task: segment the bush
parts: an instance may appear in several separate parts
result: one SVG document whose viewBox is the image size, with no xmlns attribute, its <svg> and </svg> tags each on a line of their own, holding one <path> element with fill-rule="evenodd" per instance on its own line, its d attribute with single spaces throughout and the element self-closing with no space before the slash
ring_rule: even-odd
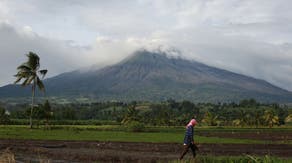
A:
<svg viewBox="0 0 292 163">
<path fill-rule="evenodd" d="M 133 121 L 129 123 L 128 123 L 126 127 L 127 129 L 127 131 L 134 132 L 141 132 L 145 130 L 145 125 L 142 123 L 137 121 Z"/>
<path fill-rule="evenodd" d="M 8 124 L 10 120 L 9 117 L 10 116 L 6 114 L 6 110 L 5 109 L 0 107 L 0 124 Z"/>
</svg>

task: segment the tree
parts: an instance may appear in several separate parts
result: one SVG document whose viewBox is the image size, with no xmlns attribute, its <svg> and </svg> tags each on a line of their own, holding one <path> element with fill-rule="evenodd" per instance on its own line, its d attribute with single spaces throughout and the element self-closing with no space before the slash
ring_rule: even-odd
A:
<svg viewBox="0 0 292 163">
<path fill-rule="evenodd" d="M 214 116 L 211 112 L 207 111 L 204 116 L 204 117 L 202 121 L 204 123 L 206 123 L 210 126 L 216 126 L 218 123 L 218 119 L 217 121 L 218 116 Z"/>
<path fill-rule="evenodd" d="M 288 123 L 292 122 L 292 114 L 290 114 L 285 118 L 285 122 Z"/>
<path fill-rule="evenodd" d="M 240 119 L 236 119 L 232 121 L 232 124 L 235 126 L 240 126 L 241 125 L 242 127 L 242 121 Z"/>
<path fill-rule="evenodd" d="M 265 121 L 269 126 L 270 128 L 273 127 L 274 124 L 278 124 L 279 122 L 279 117 L 275 115 L 275 113 L 271 110 L 267 110 L 264 112 L 264 116 L 263 117 Z"/>
<path fill-rule="evenodd" d="M 47 72 L 47 70 L 39 70 L 40 68 L 40 59 L 38 55 L 32 52 L 28 52 L 30 53 L 26 54 L 28 58 L 27 62 L 24 63 L 17 67 L 18 72 L 17 73 L 15 76 L 17 78 L 15 82 L 14 81 L 15 84 L 20 82 L 23 78 L 24 80 L 21 85 L 24 86 L 31 86 L 32 90 L 32 102 L 30 116 L 30 128 L 32 128 L 32 117 L 34 106 L 34 99 L 37 86 L 41 91 L 45 91 L 45 88 L 43 83 L 39 75 L 41 75 L 42 79 L 43 79 Z"/>
<path fill-rule="evenodd" d="M 6 110 L 4 108 L 0 107 L 0 124 L 7 124 L 9 121 L 9 117 L 6 113 Z"/>
<path fill-rule="evenodd" d="M 129 106 L 125 115 L 121 123 L 123 124 L 127 124 L 133 121 L 137 121 L 139 120 L 138 115 L 138 111 L 136 109 L 136 104 L 131 105 Z"/>
<path fill-rule="evenodd" d="M 260 110 L 256 111 L 253 117 L 255 126 L 256 126 L 257 129 L 259 125 L 263 123 L 261 123 L 262 121 L 262 111 L 258 111 Z"/>
<path fill-rule="evenodd" d="M 49 129 L 49 120 L 52 118 L 53 114 L 51 107 L 51 106 L 48 100 L 46 100 L 44 104 L 41 106 L 43 114 L 42 118 L 46 119 L 45 120 L 45 128 L 48 129 Z"/>
<path fill-rule="evenodd" d="M 280 125 L 284 125 L 285 123 L 285 119 L 288 115 L 288 110 L 287 108 L 279 107 L 279 104 L 275 105 L 274 104 L 273 108 L 278 116 L 279 118 L 279 123 Z"/>
<path fill-rule="evenodd" d="M 77 115 L 75 109 L 72 107 L 65 107 L 67 108 L 63 108 L 61 112 L 63 113 L 61 113 L 62 115 L 62 119 L 72 120 L 76 120 L 77 119 Z"/>
<path fill-rule="evenodd" d="M 258 104 L 255 99 L 245 99 L 241 101 L 240 101 L 239 105 L 242 107 L 256 107 Z"/>
</svg>

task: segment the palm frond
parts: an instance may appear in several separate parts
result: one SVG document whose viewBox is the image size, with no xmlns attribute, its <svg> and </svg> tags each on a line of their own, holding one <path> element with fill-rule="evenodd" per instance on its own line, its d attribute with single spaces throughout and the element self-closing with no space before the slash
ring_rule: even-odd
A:
<svg viewBox="0 0 292 163">
<path fill-rule="evenodd" d="M 36 82 L 38 83 L 36 83 L 38 87 L 40 90 L 45 92 L 45 87 L 43 83 L 38 76 Z"/>
<path fill-rule="evenodd" d="M 36 54 L 32 52 L 29 52 L 27 55 L 28 59 L 27 63 L 29 67 L 30 67 L 34 70 L 37 70 L 40 66 L 39 60 L 40 60 L 39 56 Z"/>
<path fill-rule="evenodd" d="M 21 79 L 24 77 L 18 76 L 15 75 L 17 78 L 15 82 L 13 83 L 16 84 L 21 81 Z"/>
<path fill-rule="evenodd" d="M 31 84 L 33 80 L 34 80 L 36 76 L 30 76 L 28 79 L 28 81 L 27 79 L 25 85 L 27 85 Z"/>
<path fill-rule="evenodd" d="M 25 84 L 28 83 L 29 78 L 26 78 L 22 83 L 21 85 L 23 86 L 27 86 L 29 84 Z"/>
<path fill-rule="evenodd" d="M 32 71 L 32 68 L 26 63 L 24 63 L 17 67 L 18 70 L 31 71 Z"/>
<path fill-rule="evenodd" d="M 21 77 L 26 78 L 33 75 L 33 73 L 29 71 L 18 71 L 16 75 L 13 76 L 17 77 Z"/>
<path fill-rule="evenodd" d="M 49 70 L 43 69 L 45 70 L 40 70 L 39 72 L 42 76 L 42 80 L 44 78 L 48 71 Z"/>
</svg>

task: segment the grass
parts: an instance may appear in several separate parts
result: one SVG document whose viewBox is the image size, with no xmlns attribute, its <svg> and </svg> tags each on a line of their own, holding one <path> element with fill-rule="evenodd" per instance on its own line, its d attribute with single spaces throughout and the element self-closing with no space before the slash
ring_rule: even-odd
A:
<svg viewBox="0 0 292 163">
<path fill-rule="evenodd" d="M 170 163 L 291 163 L 292 161 L 292 159 L 291 158 L 287 159 L 270 156 L 267 156 L 269 155 L 259 157 L 255 156 L 248 155 L 244 156 L 203 156 L 200 155 L 194 159 L 190 159 L 176 160 L 170 161 Z"/>
<path fill-rule="evenodd" d="M 174 127 L 166 128 L 162 126 L 160 132 L 155 132 L 151 127 L 147 129 L 152 132 L 127 132 L 123 131 L 123 128 L 117 125 L 91 126 L 86 125 L 76 126 L 57 126 L 52 130 L 45 130 L 41 128 L 35 129 L 30 129 L 26 126 L 16 125 L 18 126 L 0 126 L 0 139 L 23 139 L 46 140 L 76 140 L 99 141 L 110 141 L 133 142 L 152 142 L 156 143 L 159 142 L 178 143 L 182 143 L 184 135 L 184 130 L 181 126 L 180 128 Z M 260 140 L 244 139 L 225 138 L 211 137 L 207 137 L 199 136 L 195 135 L 195 141 L 201 143 L 216 143 L 249 144 L 266 144 L 270 142 Z M 157 126 L 154 130 L 158 130 Z"/>
</svg>

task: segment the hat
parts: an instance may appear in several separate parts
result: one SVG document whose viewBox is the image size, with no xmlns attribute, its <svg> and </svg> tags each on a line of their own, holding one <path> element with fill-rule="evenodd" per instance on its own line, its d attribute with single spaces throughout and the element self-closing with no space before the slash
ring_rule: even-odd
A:
<svg viewBox="0 0 292 163">
<path fill-rule="evenodd" d="M 197 125 L 197 121 L 195 119 L 191 119 L 191 120 L 188 124 L 187 126 L 191 126 L 189 125 L 193 126 Z"/>
</svg>

